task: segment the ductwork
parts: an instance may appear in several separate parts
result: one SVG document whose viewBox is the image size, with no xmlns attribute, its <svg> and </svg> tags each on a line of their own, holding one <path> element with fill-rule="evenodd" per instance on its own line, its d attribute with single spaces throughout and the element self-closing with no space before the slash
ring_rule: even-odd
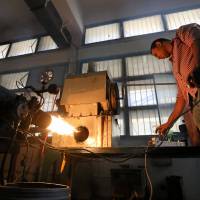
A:
<svg viewBox="0 0 200 200">
<path fill-rule="evenodd" d="M 49 34 L 53 39 L 58 46 L 59 47 L 65 47 L 70 46 L 72 38 L 70 33 L 67 28 L 68 27 L 63 26 L 63 23 L 61 18 L 56 9 L 51 1 L 47 0 L 24 0 L 34 14 Z"/>
</svg>

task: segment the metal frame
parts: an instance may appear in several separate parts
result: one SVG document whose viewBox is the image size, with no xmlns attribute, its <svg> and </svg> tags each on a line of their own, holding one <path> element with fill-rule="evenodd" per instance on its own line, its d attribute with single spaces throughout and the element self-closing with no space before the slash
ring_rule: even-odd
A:
<svg viewBox="0 0 200 200">
<path fill-rule="evenodd" d="M 63 48 L 61 48 L 53 49 L 41 51 L 38 51 L 38 49 L 40 42 L 41 37 L 50 36 L 45 34 L 41 34 L 33 37 L 25 37 L 22 39 L 15 40 L 11 40 L 6 42 L 0 43 L 0 47 L 2 45 L 9 44 L 9 48 L 5 57 L 6 58 L 2 58 L 1 60 L 6 59 L 10 59 L 14 58 L 19 57 L 27 56 L 45 52 L 57 51 L 61 49 Z M 9 55 L 11 48 L 14 43 L 28 40 L 32 40 L 30 39 L 37 39 L 37 42 L 35 50 L 33 53 L 30 53 L 21 55 L 13 56 L 9 57 Z"/>
</svg>

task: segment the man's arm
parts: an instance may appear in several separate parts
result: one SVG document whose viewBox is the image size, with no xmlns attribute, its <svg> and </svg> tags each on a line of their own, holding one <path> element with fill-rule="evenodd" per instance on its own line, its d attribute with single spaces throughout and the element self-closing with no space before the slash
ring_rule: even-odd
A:
<svg viewBox="0 0 200 200">
<path fill-rule="evenodd" d="M 169 118 L 168 117 L 168 122 L 170 125 L 174 123 L 174 122 L 177 118 L 178 117 L 180 116 L 185 106 L 185 101 L 183 97 L 184 96 L 180 96 L 179 98 L 178 96 L 176 103 L 174 107 L 174 109 Z"/>
<path fill-rule="evenodd" d="M 179 91 L 179 94 L 178 93 L 177 98 L 173 111 L 169 117 L 167 122 L 163 124 L 156 128 L 156 134 L 157 132 L 162 135 L 167 133 L 166 131 L 170 128 L 177 119 L 181 114 L 185 106 L 185 101 L 182 95 L 179 95 L 180 93 Z"/>
</svg>

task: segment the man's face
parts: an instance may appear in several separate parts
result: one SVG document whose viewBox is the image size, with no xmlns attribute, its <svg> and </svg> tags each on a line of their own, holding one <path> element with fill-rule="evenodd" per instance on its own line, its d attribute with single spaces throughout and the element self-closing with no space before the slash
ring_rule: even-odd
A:
<svg viewBox="0 0 200 200">
<path fill-rule="evenodd" d="M 170 53 L 168 53 L 165 47 L 165 46 L 160 43 L 154 48 L 153 48 L 151 52 L 153 56 L 157 57 L 159 59 L 164 59 L 170 57 Z"/>
</svg>

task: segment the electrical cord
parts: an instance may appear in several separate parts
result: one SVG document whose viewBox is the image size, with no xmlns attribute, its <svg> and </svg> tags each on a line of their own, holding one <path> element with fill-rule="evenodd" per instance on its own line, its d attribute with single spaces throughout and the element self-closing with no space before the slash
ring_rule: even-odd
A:
<svg viewBox="0 0 200 200">
<path fill-rule="evenodd" d="M 84 151 L 89 153 L 95 156 L 96 157 L 100 158 L 112 163 L 121 163 L 125 162 L 129 160 L 137 157 L 142 155 L 144 154 L 140 154 L 134 155 L 130 154 L 126 157 L 120 160 L 113 160 L 107 157 L 97 154 L 90 150 L 85 148 L 78 148 L 72 150 L 79 151 Z M 1 180 L 2 185 L 4 185 L 4 178 L 3 173 L 6 159 L 7 159 L 8 152 L 9 152 L 12 145 L 16 138 L 18 132 L 18 125 L 17 126 L 16 131 L 13 137 L 9 146 L 8 150 L 4 156 L 0 170 Z M 36 137 L 31 133 L 27 131 L 21 130 L 19 130 L 21 132 L 23 132 L 32 136 L 36 138 L 42 144 L 46 146 L 51 149 L 56 150 L 63 152 L 66 152 L 73 155 L 70 151 L 69 148 L 59 148 L 55 147 L 47 142 L 40 139 Z M 152 183 L 150 177 L 148 173 L 147 164 L 147 156 L 149 153 L 149 146 L 147 144 L 146 148 L 147 146 L 145 153 L 145 170 L 146 174 L 150 187 L 150 200 L 152 199 L 153 192 L 153 188 Z M 166 134 L 174 124 L 181 116 L 185 114 L 191 110 L 191 108 L 190 108 L 177 117 L 171 125 L 171 126 L 167 129 Z M 165 136 L 158 146 L 152 150 L 150 152 L 155 151 L 155 149 L 156 149 L 161 146 L 167 134 Z M 200 103 L 200 100 L 196 102 L 193 107 Z M 2 138 L 5 139 L 7 138 Z M 32 144 L 31 146 L 33 146 Z"/>
<path fill-rule="evenodd" d="M 116 163 L 122 163 L 127 161 L 133 158 L 139 157 L 143 155 L 143 153 L 135 155 L 130 154 L 126 157 L 120 160 L 114 160 L 104 156 L 98 154 L 93 152 L 93 151 L 90 150 L 85 148 L 76 148 L 72 150 L 75 151 L 84 151 L 89 153 L 95 156 L 96 157 L 103 159 L 109 162 Z M 69 148 L 58 148 L 52 145 L 47 142 L 45 142 L 39 138 L 35 136 L 31 133 L 27 131 L 19 130 L 22 131 L 27 134 L 28 134 L 33 137 L 35 138 L 42 144 L 49 148 L 49 149 L 56 150 L 63 152 L 67 152 L 69 154 L 74 154 L 72 153 L 71 153 Z M 85 157 L 84 155 L 83 157 Z"/>
<path fill-rule="evenodd" d="M 147 159 L 148 145 L 147 148 L 145 152 L 145 163 L 144 161 L 145 165 L 145 172 L 150 188 L 150 193 L 149 200 L 151 200 L 153 195 L 153 187 L 152 182 L 150 176 L 148 172 L 147 163 Z"/>
<path fill-rule="evenodd" d="M 121 160 L 113 160 L 107 157 L 97 154 L 92 151 L 85 148 L 77 148 L 72 150 L 77 151 L 84 151 L 89 153 L 95 156 L 96 157 L 103 159 L 109 162 L 116 163 L 122 163 L 134 158 L 139 157 L 142 155 L 143 155 L 143 153 L 141 154 L 133 155 L 131 154 L 129 155 L 125 158 Z M 27 131 L 22 131 L 34 137 L 41 143 L 51 149 L 61 151 L 67 152 L 66 151 L 70 154 L 69 148 L 59 148 L 55 147 L 47 142 L 45 142 L 42 140 L 36 137 L 31 133 Z M 167 133 L 174 124 L 181 116 L 185 114 L 191 110 L 191 108 L 190 108 L 177 117 L 172 124 L 167 130 Z M 162 138 L 162 142 L 161 140 L 160 144 L 150 151 L 150 152 L 154 151 L 159 147 L 161 146 L 165 138 L 166 136 L 167 138 L 167 134 Z M 146 158 L 147 160 L 147 155 L 149 152 L 149 147 L 147 144 L 145 152 Z M 200 103 L 200 100 L 193 105 L 195 106 Z M 140 147 L 135 147 L 138 148 Z"/>
</svg>

